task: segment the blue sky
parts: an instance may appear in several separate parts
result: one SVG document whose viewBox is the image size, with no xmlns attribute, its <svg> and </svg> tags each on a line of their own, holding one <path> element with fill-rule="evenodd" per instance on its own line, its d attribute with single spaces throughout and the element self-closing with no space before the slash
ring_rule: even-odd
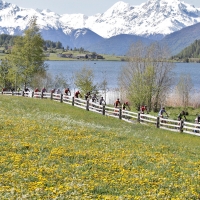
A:
<svg viewBox="0 0 200 200">
<path fill-rule="evenodd" d="M 47 8 L 59 14 L 64 14 L 81 13 L 87 15 L 93 15 L 98 13 L 102 13 L 104 12 L 113 5 L 120 0 L 4 0 L 4 1 L 18 5 L 19 7 L 30 8 L 37 9 L 35 8 L 43 9 L 47 9 Z M 123 1 L 132 5 L 139 5 L 142 3 L 147 2 L 147 0 L 123 0 Z M 184 2 L 195 6 L 196 7 L 200 8 L 200 0 L 184 0 Z"/>
</svg>

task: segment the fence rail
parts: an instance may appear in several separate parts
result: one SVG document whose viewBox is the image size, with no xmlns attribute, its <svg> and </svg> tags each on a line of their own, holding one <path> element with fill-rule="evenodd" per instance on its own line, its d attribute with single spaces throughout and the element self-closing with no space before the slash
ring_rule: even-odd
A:
<svg viewBox="0 0 200 200">
<path fill-rule="evenodd" d="M 152 116 L 148 114 L 144 114 L 133 112 L 126 110 L 121 109 L 123 108 L 116 108 L 105 105 L 99 105 L 98 103 L 92 102 L 89 100 L 85 100 L 78 98 L 73 97 L 63 94 L 59 94 L 43 92 L 37 92 L 9 91 L 4 91 L 0 94 L 4 95 L 21 96 L 35 98 L 45 99 L 49 99 L 63 103 L 65 103 L 85 110 L 95 112 L 104 115 L 109 116 L 132 123 L 137 122 L 144 124 L 150 124 L 154 125 L 158 128 L 165 129 L 172 131 L 190 134 L 193 135 L 200 136 L 200 124 L 194 123 L 185 122 L 184 120 L 179 121 L 177 120 L 168 119 Z"/>
<path fill-rule="evenodd" d="M 185 133 L 191 134 L 194 135 L 200 136 L 200 124 L 195 123 L 195 124 L 187 122 L 184 122 L 183 131 Z"/>
</svg>

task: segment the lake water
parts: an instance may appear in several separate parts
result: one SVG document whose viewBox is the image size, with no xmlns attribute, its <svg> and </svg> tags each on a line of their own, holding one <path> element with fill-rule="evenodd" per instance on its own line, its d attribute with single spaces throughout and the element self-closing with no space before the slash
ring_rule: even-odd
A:
<svg viewBox="0 0 200 200">
<path fill-rule="evenodd" d="M 114 61 L 46 61 L 46 62 L 49 66 L 48 70 L 51 74 L 55 75 L 59 75 L 61 74 L 69 79 L 74 75 L 76 71 L 78 71 L 84 66 L 88 66 L 92 68 L 95 76 L 95 82 L 98 83 L 102 82 L 105 76 L 108 83 L 108 87 L 109 89 L 118 88 L 118 77 L 121 70 L 126 64 L 126 62 Z M 174 68 L 173 70 L 177 79 L 178 80 L 181 73 L 188 74 L 191 76 L 194 87 L 194 88 L 199 90 L 200 86 L 200 79 L 199 81 L 200 73 L 200 63 L 176 63 Z"/>
</svg>

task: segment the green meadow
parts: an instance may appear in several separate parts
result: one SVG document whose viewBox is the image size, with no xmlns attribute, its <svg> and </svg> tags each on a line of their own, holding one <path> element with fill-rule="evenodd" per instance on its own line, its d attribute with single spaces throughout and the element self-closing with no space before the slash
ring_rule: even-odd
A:
<svg viewBox="0 0 200 200">
<path fill-rule="evenodd" d="M 158 129 L 153 126 L 141 125 L 136 122 L 131 124 L 117 119 L 90 112 L 68 105 L 50 100 L 10 96 L 6 96 L 0 95 L 0 195 L 1 199 L 86 199 L 105 199 L 109 200 L 146 199 L 150 200 L 161 199 L 200 199 L 200 138 L 195 136 Z"/>
</svg>

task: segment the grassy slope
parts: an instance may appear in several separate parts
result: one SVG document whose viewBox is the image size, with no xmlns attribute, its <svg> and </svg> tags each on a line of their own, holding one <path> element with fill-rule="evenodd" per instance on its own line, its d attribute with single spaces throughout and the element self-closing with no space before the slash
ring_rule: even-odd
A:
<svg viewBox="0 0 200 200">
<path fill-rule="evenodd" d="M 57 53 L 51 53 L 49 57 L 47 57 L 47 59 L 52 61 L 56 60 L 69 61 L 73 60 L 77 60 L 78 59 L 68 58 L 61 58 L 57 56 Z M 109 61 L 121 61 L 121 57 L 122 58 L 124 57 L 110 55 L 106 55 L 100 54 L 104 57 L 103 62 L 104 60 Z M 65 53 L 71 53 L 75 56 L 80 54 L 82 53 L 77 52 L 69 51 Z M 102 59 L 99 59 L 99 61 L 102 61 Z M 79 60 L 83 60 L 85 59 L 81 59 Z"/>
<path fill-rule="evenodd" d="M 57 198 L 80 199 L 169 199 L 173 197 L 177 199 L 196 199 L 200 198 L 200 164 L 199 160 L 200 156 L 199 142 L 200 138 L 184 134 L 170 132 L 138 124 L 129 124 L 119 120 L 89 112 L 74 107 L 49 100 L 33 99 L 17 97 L 0 96 L 0 119 L 1 123 L 0 130 L 0 197 L 10 199 L 15 198 L 38 199 L 38 198 L 47 199 Z"/>
</svg>

